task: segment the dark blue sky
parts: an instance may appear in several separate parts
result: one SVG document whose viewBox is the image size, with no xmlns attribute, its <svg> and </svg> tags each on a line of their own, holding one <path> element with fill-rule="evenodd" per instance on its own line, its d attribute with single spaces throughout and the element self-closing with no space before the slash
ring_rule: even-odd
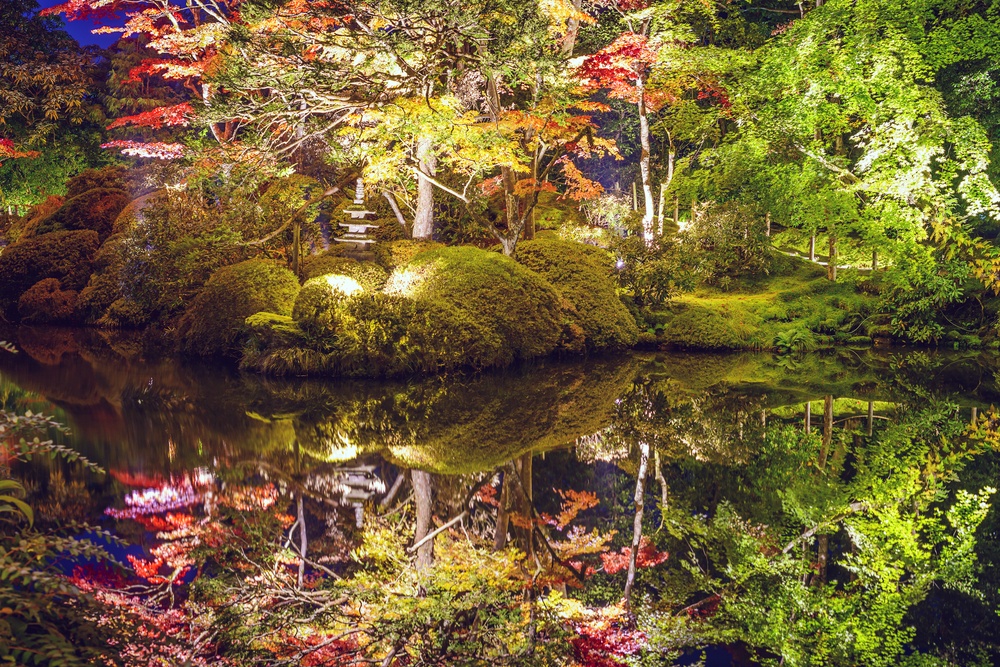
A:
<svg viewBox="0 0 1000 667">
<path fill-rule="evenodd" d="M 118 34 L 103 34 L 95 35 L 90 32 L 97 26 L 92 21 L 84 20 L 78 21 L 64 22 L 68 33 L 76 39 L 80 44 L 87 45 L 95 44 L 106 48 L 118 40 Z M 42 8 L 50 7 L 61 3 L 65 0 L 38 0 L 39 4 Z"/>
</svg>

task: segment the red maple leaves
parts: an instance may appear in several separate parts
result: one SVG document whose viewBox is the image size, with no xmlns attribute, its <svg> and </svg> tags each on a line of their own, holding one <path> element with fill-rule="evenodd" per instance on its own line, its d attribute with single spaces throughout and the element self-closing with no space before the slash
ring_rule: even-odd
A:
<svg viewBox="0 0 1000 667">
<path fill-rule="evenodd" d="M 118 149 L 127 156 L 161 159 L 174 159 L 182 157 L 185 153 L 185 148 L 182 144 L 176 143 L 152 142 L 141 142 L 126 140 L 115 140 L 101 145 L 101 148 L 110 149 Z"/>
<path fill-rule="evenodd" d="M 108 130 L 128 126 L 146 127 L 154 129 L 160 129 L 166 126 L 178 126 L 185 127 L 190 125 L 190 116 L 194 114 L 194 109 L 191 104 L 186 102 L 177 105 L 155 108 L 145 112 L 117 119 L 107 126 Z"/>
<path fill-rule="evenodd" d="M 39 151 L 24 151 L 18 150 L 12 140 L 4 138 L 0 138 L 0 165 L 4 160 L 22 158 L 33 158 L 39 155 Z"/>
<path fill-rule="evenodd" d="M 644 568 L 653 567 L 666 561 L 670 555 L 666 552 L 658 552 L 655 547 L 646 537 L 642 536 L 636 558 L 636 568 Z M 604 572 L 608 574 L 615 574 L 628 568 L 632 550 L 630 546 L 625 546 L 620 551 L 600 554 Z"/>
</svg>

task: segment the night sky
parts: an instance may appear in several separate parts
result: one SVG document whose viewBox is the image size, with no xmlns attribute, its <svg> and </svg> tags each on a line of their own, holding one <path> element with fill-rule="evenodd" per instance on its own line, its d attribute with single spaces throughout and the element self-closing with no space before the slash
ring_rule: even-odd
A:
<svg viewBox="0 0 1000 667">
<path fill-rule="evenodd" d="M 68 33 L 76 39 L 80 44 L 85 45 L 95 44 L 102 47 L 107 47 L 114 43 L 118 38 L 118 34 L 105 34 L 95 35 L 90 32 L 98 25 L 91 21 L 82 20 L 82 21 L 64 22 Z M 38 0 L 40 7 L 45 8 L 60 4 L 66 0 Z"/>
</svg>

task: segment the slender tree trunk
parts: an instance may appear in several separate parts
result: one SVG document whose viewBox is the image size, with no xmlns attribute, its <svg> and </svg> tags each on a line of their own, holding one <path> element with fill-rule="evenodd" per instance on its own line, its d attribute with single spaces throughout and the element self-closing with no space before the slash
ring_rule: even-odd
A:
<svg viewBox="0 0 1000 667">
<path fill-rule="evenodd" d="M 660 186 L 659 198 L 657 210 L 657 228 L 658 226 L 657 234 L 662 237 L 663 234 L 664 217 L 665 197 L 665 191 L 667 187 L 665 183 L 661 183 Z"/>
<path fill-rule="evenodd" d="M 874 405 L 873 401 L 869 401 L 868 404 L 867 427 L 867 435 L 872 436 L 873 432 L 874 410 Z"/>
<path fill-rule="evenodd" d="M 407 225 L 404 217 L 393 195 L 387 191 L 382 191 L 383 196 L 388 202 L 397 220 L 405 233 L 407 230 Z"/>
<path fill-rule="evenodd" d="M 809 261 L 815 261 L 815 256 L 816 236 L 812 235 L 810 238 L 809 253 Z"/>
<path fill-rule="evenodd" d="M 824 397 L 824 407 L 822 439 L 822 444 L 818 466 L 821 470 L 825 468 L 829 454 L 830 446 L 832 442 L 833 416 L 833 398 L 831 394 Z"/>
<path fill-rule="evenodd" d="M 417 470 L 411 470 L 411 483 L 414 490 L 416 509 L 416 522 L 414 544 L 426 537 L 431 530 L 433 494 L 432 487 L 432 479 L 430 473 Z M 433 540 L 429 540 L 417 550 L 416 566 L 419 571 L 427 569 L 433 564 Z"/>
<path fill-rule="evenodd" d="M 633 530 L 633 537 L 626 582 L 623 597 L 626 607 L 630 606 L 630 598 L 635 579 L 637 556 L 642 537 L 642 524 L 644 505 L 644 494 L 645 480 L 649 456 L 649 444 L 640 441 L 640 464 L 638 473 L 634 498 L 635 512 Z"/>
<path fill-rule="evenodd" d="M 433 236 L 434 229 L 433 206 L 433 184 L 426 178 L 419 176 L 418 178 L 416 211 L 414 219 L 412 235 L 414 239 L 430 240 Z M 432 152 L 432 140 L 427 137 L 419 137 L 417 141 L 417 156 L 420 171 L 434 177 L 436 170 L 436 159 Z"/>
<path fill-rule="evenodd" d="M 511 489 L 513 478 L 511 470 L 504 470 L 501 486 L 501 492 L 498 505 L 497 519 L 494 537 L 494 550 L 498 551 L 506 547 L 511 505 L 511 493 L 517 493 L 516 489 Z"/>
<path fill-rule="evenodd" d="M 639 99 L 638 110 L 640 125 L 640 142 L 641 146 L 640 167 L 645 208 L 642 223 L 644 238 L 647 244 L 651 243 L 653 239 L 654 202 L 650 177 L 650 166 L 651 144 L 647 110 L 645 100 L 643 79 L 640 77 L 636 80 Z"/>
<path fill-rule="evenodd" d="M 872 254 L 872 272 L 877 271 L 878 267 L 878 251 L 873 249 Z"/>
<path fill-rule="evenodd" d="M 827 276 L 830 281 L 836 281 L 837 273 L 837 252 L 836 239 L 833 235 L 829 235 L 829 258 L 827 270 Z"/>
<path fill-rule="evenodd" d="M 804 432 L 808 435 L 811 431 L 811 402 L 807 401 L 805 406 L 804 427 Z"/>
<path fill-rule="evenodd" d="M 303 588 L 308 545 L 308 541 L 305 512 L 304 511 L 304 501 L 303 494 L 299 492 L 297 503 L 297 516 L 300 538 L 299 551 L 300 559 L 298 573 L 298 584 L 299 588 Z"/>
<path fill-rule="evenodd" d="M 663 476 L 659 451 L 654 451 L 655 478 L 660 485 L 661 491 L 661 520 L 660 525 L 663 526 L 665 514 L 669 505 L 669 490 L 664 474 Z"/>
</svg>

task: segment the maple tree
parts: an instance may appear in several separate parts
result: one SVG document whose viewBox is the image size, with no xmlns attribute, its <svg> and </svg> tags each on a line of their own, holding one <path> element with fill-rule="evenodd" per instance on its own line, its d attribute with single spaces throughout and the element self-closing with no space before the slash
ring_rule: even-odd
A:
<svg viewBox="0 0 1000 667">
<path fill-rule="evenodd" d="M 94 30 L 98 33 L 121 34 L 124 39 L 134 36 L 141 41 L 144 50 L 156 56 L 147 57 L 131 68 L 124 82 L 134 83 L 153 78 L 183 86 L 196 101 L 205 107 L 211 107 L 218 92 L 204 77 L 216 58 L 230 28 L 239 22 L 240 0 L 195 0 L 188 2 L 169 0 L 70 0 L 41 11 L 43 16 L 61 14 L 68 20 L 117 18 L 122 20 L 123 26 L 105 25 Z M 188 127 L 193 109 L 189 101 L 178 104 L 151 108 L 118 118 L 109 125 L 108 130 L 129 126 L 139 128 Z M 166 159 L 178 156 L 177 151 L 164 149 L 164 143 L 121 139 L 130 143 L 108 142 L 105 147 L 126 149 L 128 155 Z M 237 122 L 228 119 L 217 122 L 207 122 L 207 128 L 217 142 L 226 143 L 235 137 Z M 149 142 L 148 150 L 142 147 Z"/>
</svg>

